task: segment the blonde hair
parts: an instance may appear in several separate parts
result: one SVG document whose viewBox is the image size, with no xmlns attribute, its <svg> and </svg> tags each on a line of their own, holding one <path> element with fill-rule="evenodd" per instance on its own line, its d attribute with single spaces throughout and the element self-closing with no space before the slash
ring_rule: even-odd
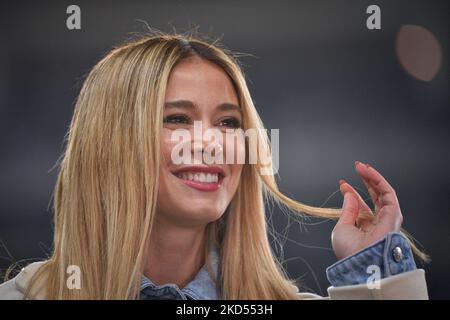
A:
<svg viewBox="0 0 450 320">
<path fill-rule="evenodd" d="M 87 77 L 78 96 L 54 192 L 55 233 L 53 253 L 34 276 L 25 295 L 31 297 L 44 289 L 46 299 L 138 299 L 140 279 L 143 271 L 146 251 L 153 225 L 158 184 L 158 170 L 160 161 L 159 140 L 166 87 L 171 70 L 182 59 L 195 54 L 218 65 L 230 76 L 242 107 L 244 128 L 265 128 L 253 104 L 243 73 L 235 56 L 226 49 L 193 36 L 156 34 L 131 41 L 112 50 L 94 67 Z M 217 283 L 222 299 L 298 299 L 290 281 L 277 261 L 270 247 L 264 207 L 265 197 L 269 197 L 297 212 L 319 217 L 338 218 L 342 209 L 314 207 L 290 199 L 279 191 L 273 175 L 260 175 L 261 163 L 255 165 L 245 164 L 238 189 L 223 217 L 207 226 L 208 243 L 218 245 L 221 264 Z M 69 290 L 66 285 L 68 265 L 77 265 L 81 268 L 82 290 Z M 271 152 L 265 131 L 258 130 L 264 152 Z M 371 218 L 371 214 L 361 213 L 365 218 Z"/>
</svg>

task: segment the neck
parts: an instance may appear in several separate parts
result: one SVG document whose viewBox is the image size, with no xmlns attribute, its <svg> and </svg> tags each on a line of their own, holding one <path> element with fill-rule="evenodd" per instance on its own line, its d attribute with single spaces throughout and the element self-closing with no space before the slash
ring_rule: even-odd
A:
<svg viewBox="0 0 450 320">
<path fill-rule="evenodd" d="M 206 242 L 205 235 L 206 225 L 195 227 L 189 227 L 177 226 L 163 221 L 155 217 L 155 222 L 151 237 L 147 254 L 147 260 L 144 273 L 151 281 L 157 285 L 172 283 L 182 288 L 193 279 L 203 265 L 205 261 L 204 251 Z"/>
</svg>

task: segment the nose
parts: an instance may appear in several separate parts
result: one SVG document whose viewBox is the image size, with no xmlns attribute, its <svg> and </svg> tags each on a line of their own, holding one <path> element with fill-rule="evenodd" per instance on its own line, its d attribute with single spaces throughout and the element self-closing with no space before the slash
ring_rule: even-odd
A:
<svg viewBox="0 0 450 320">
<path fill-rule="evenodd" d="M 205 163 L 209 165 L 214 164 L 223 164 L 224 142 L 223 133 L 218 129 L 211 125 L 205 125 L 205 123 L 201 121 L 196 121 L 194 124 L 194 131 L 193 138 L 191 146 L 191 150 L 193 157 L 195 163 Z"/>
</svg>

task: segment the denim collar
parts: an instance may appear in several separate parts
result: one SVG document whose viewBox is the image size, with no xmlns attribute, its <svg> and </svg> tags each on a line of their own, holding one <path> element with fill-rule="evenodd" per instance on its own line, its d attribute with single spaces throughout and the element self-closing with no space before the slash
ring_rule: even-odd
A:
<svg viewBox="0 0 450 320">
<path fill-rule="evenodd" d="M 215 300 L 220 299 L 218 293 L 216 286 L 213 280 L 210 276 L 207 269 L 207 265 L 205 263 L 191 282 L 189 282 L 185 287 L 180 289 L 177 285 L 171 283 L 159 285 L 154 284 L 149 278 L 142 274 L 140 289 L 141 295 L 141 298 L 144 293 L 146 299 L 154 299 L 182 299 L 205 300 Z M 217 279 L 219 263 L 219 256 L 216 248 L 214 248 L 209 251 L 209 259 L 211 267 L 211 271 L 213 272 L 215 279 Z"/>
</svg>

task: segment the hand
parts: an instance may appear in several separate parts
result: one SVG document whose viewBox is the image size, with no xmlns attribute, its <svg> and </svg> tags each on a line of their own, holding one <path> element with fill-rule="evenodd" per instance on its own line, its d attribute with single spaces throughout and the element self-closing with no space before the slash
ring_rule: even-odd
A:
<svg viewBox="0 0 450 320">
<path fill-rule="evenodd" d="M 374 213 L 352 186 L 343 180 L 339 180 L 340 186 L 340 190 L 344 198 L 341 216 L 340 217 L 332 232 L 332 243 L 333 249 L 338 259 L 342 259 L 355 253 L 381 239 L 389 232 L 399 232 L 403 219 L 401 211 L 395 191 L 392 187 L 379 172 L 369 165 L 356 161 L 355 164 L 355 169 L 357 173 L 362 179 L 368 190 L 375 208 Z M 373 219 L 364 219 L 358 218 L 360 210 L 374 214 Z"/>
</svg>

